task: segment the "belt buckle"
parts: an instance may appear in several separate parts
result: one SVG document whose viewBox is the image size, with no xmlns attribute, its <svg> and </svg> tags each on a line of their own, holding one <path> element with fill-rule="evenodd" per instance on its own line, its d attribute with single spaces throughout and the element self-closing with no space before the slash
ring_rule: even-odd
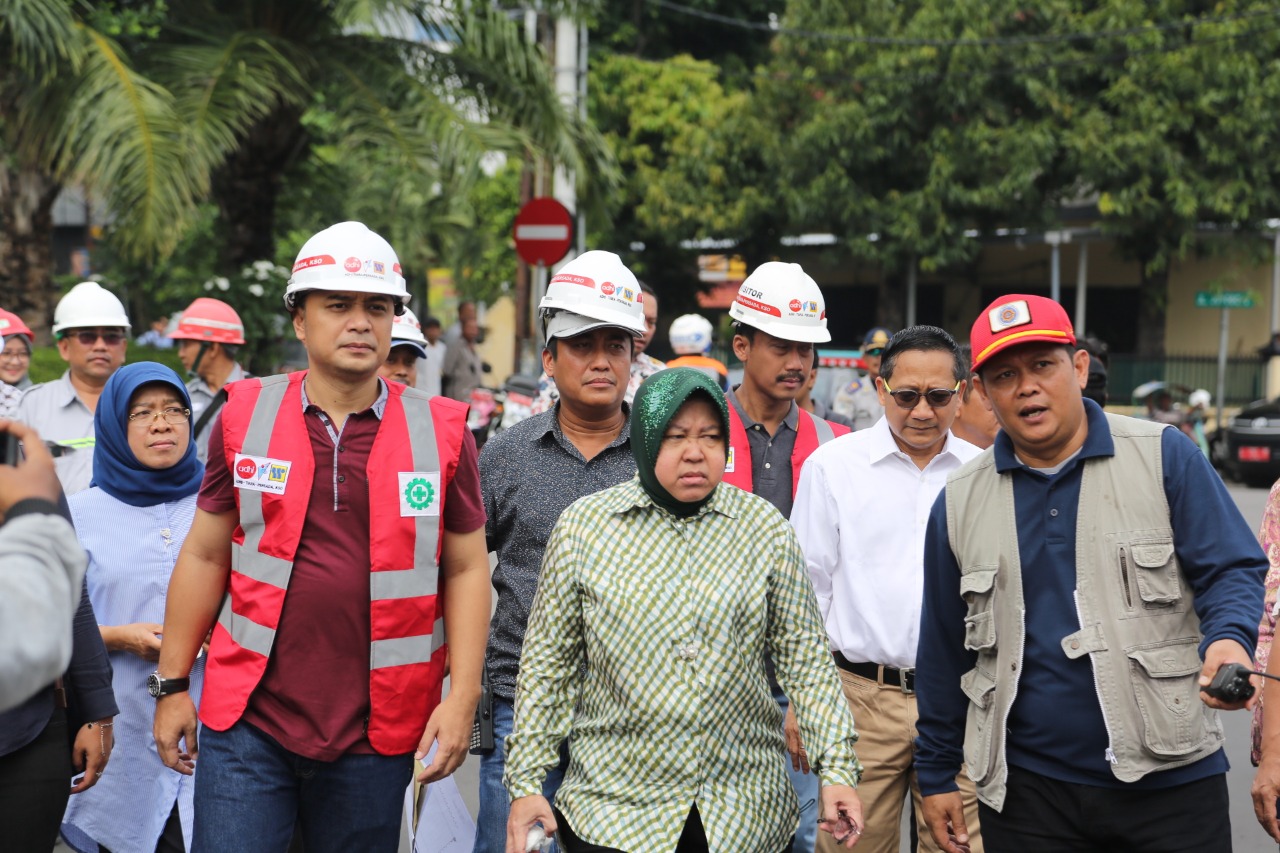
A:
<svg viewBox="0 0 1280 853">
<path fill-rule="evenodd" d="M 900 682 L 899 686 L 901 691 L 904 695 L 914 695 L 915 691 L 914 686 L 915 668 L 904 668 L 899 670 Z"/>
</svg>

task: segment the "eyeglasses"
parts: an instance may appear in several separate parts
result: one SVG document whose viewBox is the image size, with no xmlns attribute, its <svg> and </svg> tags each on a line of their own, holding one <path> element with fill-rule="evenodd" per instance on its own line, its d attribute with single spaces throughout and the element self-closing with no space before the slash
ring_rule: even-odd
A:
<svg viewBox="0 0 1280 853">
<path fill-rule="evenodd" d="M 77 330 L 69 334 L 85 346 L 92 346 L 100 337 L 107 346 L 117 345 L 125 341 L 125 333 L 117 331 L 85 330 Z"/>
<path fill-rule="evenodd" d="M 190 408 L 174 407 L 169 407 L 158 411 L 146 410 L 135 412 L 128 415 L 128 420 L 131 424 L 148 425 L 153 424 L 156 418 L 163 418 L 166 423 L 173 426 L 181 425 L 188 422 L 191 412 Z"/>
<path fill-rule="evenodd" d="M 884 353 L 884 348 L 880 347 L 875 347 L 873 348 L 869 348 L 863 351 L 863 355 L 868 356 L 880 356 Z"/>
<path fill-rule="evenodd" d="M 884 385 L 886 391 L 901 408 L 911 410 L 917 406 L 921 397 L 925 398 L 930 407 L 935 409 L 944 407 L 949 404 L 954 396 L 959 392 L 960 380 L 953 389 L 937 388 L 922 392 L 912 389 L 892 390 L 885 380 Z"/>
<path fill-rule="evenodd" d="M 0 361 L 24 361 L 29 360 L 31 356 L 30 352 L 25 350 L 9 351 L 0 351 Z"/>
</svg>

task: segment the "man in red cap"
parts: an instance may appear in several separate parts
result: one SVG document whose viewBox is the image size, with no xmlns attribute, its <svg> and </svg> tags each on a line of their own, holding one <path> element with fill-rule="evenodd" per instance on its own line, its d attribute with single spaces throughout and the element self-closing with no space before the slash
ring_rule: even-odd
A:
<svg viewBox="0 0 1280 853">
<path fill-rule="evenodd" d="M 1218 477 L 1195 446 L 1175 428 L 1113 415 L 1081 396 L 1089 365 L 1062 306 L 1041 296 L 1011 295 L 994 301 L 977 319 L 970 334 L 976 390 L 992 407 L 1001 428 L 993 446 L 951 474 L 928 522 L 916 684 L 919 714 L 916 764 L 927 823 L 939 847 L 952 853 L 967 850 L 968 836 L 954 779 L 962 760 L 977 787 L 983 840 L 988 851 L 1059 850 L 1231 850 L 1222 727 L 1215 711 L 1244 708 L 1253 701 L 1226 703 L 1201 692 L 1224 663 L 1250 667 L 1268 562 Z"/>
</svg>

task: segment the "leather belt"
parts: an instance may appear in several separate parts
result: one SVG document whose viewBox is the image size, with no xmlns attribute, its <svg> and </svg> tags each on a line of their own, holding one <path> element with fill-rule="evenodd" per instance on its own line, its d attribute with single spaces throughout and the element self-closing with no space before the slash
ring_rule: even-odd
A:
<svg viewBox="0 0 1280 853">
<path fill-rule="evenodd" d="M 838 667 L 843 670 L 883 685 L 898 687 L 905 694 L 915 694 L 914 686 L 915 672 L 914 668 L 899 668 L 867 662 L 856 662 L 850 661 L 838 651 L 833 651 L 833 656 Z"/>
</svg>

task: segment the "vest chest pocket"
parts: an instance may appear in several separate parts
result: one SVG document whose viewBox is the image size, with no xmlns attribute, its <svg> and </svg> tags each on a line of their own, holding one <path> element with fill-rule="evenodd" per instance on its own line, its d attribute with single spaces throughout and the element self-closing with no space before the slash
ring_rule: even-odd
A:
<svg viewBox="0 0 1280 853">
<path fill-rule="evenodd" d="M 988 651 L 996 645 L 996 634 L 993 610 L 994 589 L 997 573 L 997 569 L 982 567 L 963 572 L 960 581 L 960 593 L 966 604 L 967 610 L 965 618 L 965 648 L 974 651 Z"/>
<path fill-rule="evenodd" d="M 1184 609 L 1179 566 L 1171 538 L 1136 540 L 1121 550 L 1122 574 L 1126 568 L 1132 573 L 1142 607 L 1146 610 L 1164 613 L 1179 612 Z"/>
<path fill-rule="evenodd" d="M 1197 639 L 1186 639 L 1151 647 L 1134 648 L 1127 651 L 1135 699 L 1143 722 L 1143 744 L 1148 751 L 1161 758 L 1176 758 L 1193 752 L 1201 746 L 1209 735 L 1203 705 L 1199 697 L 1198 678 L 1201 668 Z"/>
</svg>

